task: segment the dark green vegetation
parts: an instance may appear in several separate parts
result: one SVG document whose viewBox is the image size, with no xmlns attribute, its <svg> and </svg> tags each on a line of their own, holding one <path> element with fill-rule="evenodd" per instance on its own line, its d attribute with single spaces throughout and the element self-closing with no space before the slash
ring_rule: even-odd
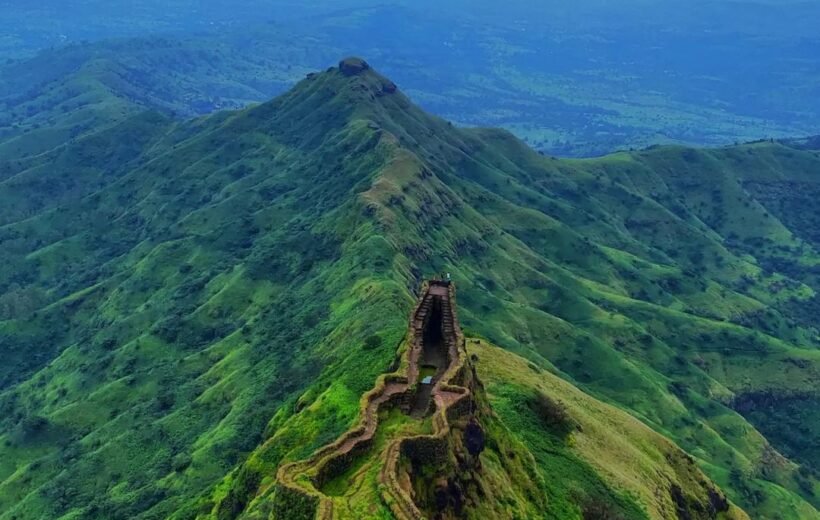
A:
<svg viewBox="0 0 820 520">
<path fill-rule="evenodd" d="M 820 17 L 820 7 L 809 2 L 783 0 L 774 4 L 755 0 L 695 0 L 682 4 L 637 0 L 614 3 L 594 0 L 528 2 L 399 0 L 380 2 L 365 0 L 335 1 L 331 7 L 278 0 L 259 0 L 244 2 L 145 1 L 133 6 L 120 1 L 88 0 L 74 12 L 46 7 L 51 1 L 4 6 L 0 23 L 0 60 L 18 59 L 0 70 L 0 93 L 6 80 L 24 87 L 11 89 L 15 98 L 25 98 L 47 77 L 60 77 L 68 69 L 81 71 L 85 82 L 127 83 L 130 87 L 113 89 L 139 102 L 189 115 L 268 99 L 301 79 L 307 70 L 316 70 L 343 54 L 366 54 L 426 109 L 461 124 L 505 127 L 544 153 L 583 157 L 659 143 L 722 145 L 764 137 L 800 136 L 819 133 L 820 42 L 814 21 Z M 98 41 L 106 38 L 158 34 L 165 37 Z M 35 50 L 57 46 L 30 60 Z"/>
<path fill-rule="evenodd" d="M 356 422 L 359 398 L 394 363 L 416 286 L 425 273 L 451 272 L 458 283 L 460 320 L 470 331 L 531 360 L 531 374 L 558 375 L 590 394 L 631 414 L 687 451 L 705 473 L 754 518 L 817 518 L 820 505 L 817 458 L 820 357 L 818 330 L 820 153 L 808 144 L 757 143 L 708 151 L 666 146 L 591 160 L 557 160 L 541 157 L 504 130 L 463 130 L 419 110 L 389 81 L 370 70 L 348 75 L 336 69 L 310 77 L 283 96 L 262 105 L 183 122 L 133 107 L 69 137 L 54 131 L 52 140 L 9 136 L 0 146 L 0 352 L 0 518 L 236 518 L 269 487 L 281 461 L 302 459 Z M 535 463 L 550 469 L 563 427 L 551 418 L 538 423 L 538 404 L 526 405 L 536 385 L 512 382 L 488 389 L 502 419 L 532 446 Z M 617 480 L 568 453 L 565 467 L 604 509 L 631 516 L 641 503 L 616 492 Z M 55 127 L 71 126 L 75 108 L 32 114 Z M 553 432 L 539 442 L 527 431 L 537 425 Z M 92 83 L 77 96 L 103 91 Z"/>
</svg>

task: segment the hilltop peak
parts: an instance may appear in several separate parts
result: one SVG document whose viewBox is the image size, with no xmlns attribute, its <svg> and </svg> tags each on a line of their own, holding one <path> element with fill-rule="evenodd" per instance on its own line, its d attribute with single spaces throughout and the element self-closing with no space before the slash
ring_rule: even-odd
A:
<svg viewBox="0 0 820 520">
<path fill-rule="evenodd" d="M 370 69 L 370 65 L 363 59 L 358 57 L 348 57 L 340 61 L 338 67 L 343 74 L 347 76 L 352 76 L 360 74 Z"/>
<path fill-rule="evenodd" d="M 358 77 L 367 79 L 366 84 L 373 93 L 378 95 L 391 94 L 397 92 L 398 88 L 394 82 L 380 74 L 371 67 L 368 62 L 361 58 L 357 57 L 348 57 L 340 61 L 338 65 L 338 71 L 344 76 L 350 78 Z"/>
<path fill-rule="evenodd" d="M 322 77 L 331 81 L 337 81 L 341 78 L 349 82 L 348 86 L 353 87 L 357 91 L 362 92 L 366 91 L 376 96 L 396 93 L 399 89 L 394 82 L 378 73 L 367 61 L 358 57 L 348 57 L 339 61 L 338 67 L 331 67 L 325 72 L 315 72 L 307 74 L 306 78 L 310 80 Z"/>
</svg>

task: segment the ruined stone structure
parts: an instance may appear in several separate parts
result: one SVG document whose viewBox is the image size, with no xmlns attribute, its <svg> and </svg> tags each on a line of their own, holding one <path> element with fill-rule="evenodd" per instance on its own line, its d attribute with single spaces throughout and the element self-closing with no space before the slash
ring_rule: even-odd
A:
<svg viewBox="0 0 820 520">
<path fill-rule="evenodd" d="M 375 387 L 362 398 L 360 424 L 343 435 L 335 442 L 318 450 L 307 460 L 282 466 L 277 474 L 276 499 L 281 516 L 287 514 L 289 518 L 333 518 L 333 499 L 320 491 L 326 482 L 345 472 L 355 460 L 371 447 L 379 424 L 379 409 L 397 407 L 412 417 L 421 419 L 432 414 L 432 434 L 392 438 L 380 455 L 381 468 L 378 477 L 381 499 L 399 520 L 420 520 L 426 518 L 413 497 L 412 477 L 406 467 L 421 463 L 432 465 L 447 464 L 451 444 L 448 438 L 453 420 L 467 417 L 474 406 L 468 384 L 474 376 L 468 365 L 464 339 L 455 310 L 455 285 L 449 282 L 429 281 L 422 286 L 417 304 L 411 315 L 402 367 L 396 373 L 380 376 Z M 430 385 L 419 385 L 421 361 L 436 370 Z"/>
</svg>

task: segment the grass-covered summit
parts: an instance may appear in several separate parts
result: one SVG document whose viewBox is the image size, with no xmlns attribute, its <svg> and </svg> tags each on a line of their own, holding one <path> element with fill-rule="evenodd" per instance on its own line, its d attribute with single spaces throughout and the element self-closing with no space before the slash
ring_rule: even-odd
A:
<svg viewBox="0 0 820 520">
<path fill-rule="evenodd" d="M 121 121 L 31 150 L 6 145 L 0 163 L 0 374 L 0 518 L 251 518 L 282 463 L 302 459 L 358 422 L 359 398 L 395 363 L 416 289 L 425 274 L 450 272 L 459 287 L 459 312 L 466 331 L 525 358 L 489 349 L 477 359 L 501 437 L 518 438 L 514 453 L 540 475 L 537 487 L 511 497 L 510 510 L 538 511 L 548 518 L 580 518 L 584 496 L 600 497 L 601 507 L 627 518 L 652 517 L 652 473 L 675 479 L 676 455 L 650 456 L 662 435 L 681 447 L 704 474 L 753 518 L 817 518 L 820 354 L 818 331 L 818 218 L 820 154 L 811 147 L 765 142 L 714 150 L 667 147 L 579 162 L 542 157 L 502 130 L 460 129 L 417 108 L 394 84 L 357 59 L 307 77 L 287 93 L 265 104 L 179 123 L 153 112 L 137 112 Z M 614 430 L 581 447 L 543 434 L 530 402 L 537 390 L 566 403 L 567 412 L 590 436 L 617 414 Z M 632 467 L 618 457 L 626 444 L 647 456 Z"/>
</svg>

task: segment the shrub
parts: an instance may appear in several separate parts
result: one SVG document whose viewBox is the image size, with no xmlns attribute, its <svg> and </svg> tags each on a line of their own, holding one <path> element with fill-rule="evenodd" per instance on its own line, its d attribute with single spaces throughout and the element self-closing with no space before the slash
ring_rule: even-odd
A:
<svg viewBox="0 0 820 520">
<path fill-rule="evenodd" d="M 171 467 L 173 467 L 175 472 L 181 473 L 187 469 L 192 464 L 193 460 L 189 454 L 185 453 L 178 453 L 171 462 Z"/>
<path fill-rule="evenodd" d="M 467 425 L 464 432 L 464 443 L 471 456 L 477 456 L 484 450 L 486 441 L 484 432 L 480 425 L 473 418 Z"/>
<path fill-rule="evenodd" d="M 575 424 L 563 404 L 553 399 L 541 391 L 537 391 L 531 398 L 529 403 L 530 407 L 535 413 L 546 429 L 562 437 L 566 436 L 575 428 Z"/>
<path fill-rule="evenodd" d="M 372 335 L 365 339 L 364 346 L 364 350 L 373 350 L 380 347 L 383 343 L 382 338 L 378 335 Z"/>
<path fill-rule="evenodd" d="M 35 440 L 48 431 L 50 424 L 46 418 L 36 415 L 23 418 L 18 424 L 12 436 L 15 443 L 20 444 Z"/>
<path fill-rule="evenodd" d="M 596 498 L 587 498 L 582 507 L 582 516 L 583 520 L 623 520 L 623 516 L 619 513 L 614 505 L 599 498 L 595 497 Z"/>
</svg>

